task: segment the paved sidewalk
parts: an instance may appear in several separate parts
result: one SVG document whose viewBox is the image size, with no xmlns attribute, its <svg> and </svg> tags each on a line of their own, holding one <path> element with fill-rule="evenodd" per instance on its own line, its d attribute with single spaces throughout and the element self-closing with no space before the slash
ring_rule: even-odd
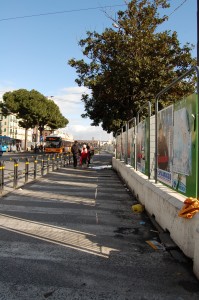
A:
<svg viewBox="0 0 199 300">
<path fill-rule="evenodd" d="M 100 299 L 116 300 L 147 299 L 190 300 L 199 299 L 199 281 L 194 277 L 189 260 L 181 262 L 173 258 L 162 246 L 160 250 L 153 249 L 146 241 L 159 241 L 157 229 L 153 227 L 145 212 L 140 214 L 132 212 L 131 206 L 137 202 L 113 170 L 109 167 L 111 163 L 111 155 L 103 153 L 95 156 L 91 169 L 75 169 L 71 166 L 57 170 L 15 191 L 0 198 L 0 299 L 13 300 L 33 300 L 47 299 L 52 300 L 79 299 L 83 300 Z"/>
</svg>

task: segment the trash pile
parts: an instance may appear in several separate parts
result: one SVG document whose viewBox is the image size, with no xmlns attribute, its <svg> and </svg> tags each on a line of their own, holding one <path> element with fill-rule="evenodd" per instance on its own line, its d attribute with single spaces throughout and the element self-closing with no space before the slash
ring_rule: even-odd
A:
<svg viewBox="0 0 199 300">
<path fill-rule="evenodd" d="M 184 201 L 184 205 L 178 214 L 179 218 L 180 217 L 191 219 L 198 211 L 199 213 L 199 200 L 195 198 L 190 197 L 188 198 Z"/>
</svg>

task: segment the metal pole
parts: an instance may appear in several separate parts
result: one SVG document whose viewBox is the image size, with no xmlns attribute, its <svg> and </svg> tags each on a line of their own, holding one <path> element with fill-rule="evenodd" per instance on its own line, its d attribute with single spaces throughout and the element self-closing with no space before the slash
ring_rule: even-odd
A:
<svg viewBox="0 0 199 300">
<path fill-rule="evenodd" d="M 0 161 L 0 189 L 2 194 L 4 187 L 4 169 L 5 165 L 4 167 L 4 161 Z"/>
<path fill-rule="evenodd" d="M 13 186 L 16 190 L 18 183 L 18 160 L 16 159 L 14 159 L 14 179 Z"/>
<path fill-rule="evenodd" d="M 149 121 L 148 126 L 149 134 L 148 141 L 149 145 L 148 143 L 148 158 L 147 156 L 148 164 L 148 179 L 150 179 L 150 170 L 151 170 L 150 168 L 151 166 L 150 162 L 151 158 L 150 147 L 150 132 L 151 130 L 150 126 L 151 114 L 151 102 L 148 102 L 148 121 L 149 119 L 148 123 Z"/>
<path fill-rule="evenodd" d="M 36 155 L 34 162 L 34 181 L 36 179 L 37 175 L 37 166 L 38 158 Z"/>
<path fill-rule="evenodd" d="M 126 129 L 126 142 L 125 149 L 126 147 L 125 151 L 126 149 L 125 154 L 125 163 L 128 164 L 128 129 L 129 125 L 127 121 L 126 123 L 126 127 L 125 125 Z"/>
<path fill-rule="evenodd" d="M 30 159 L 26 158 L 25 167 L 25 183 L 29 182 L 28 181 L 29 169 L 29 160 Z"/>
<path fill-rule="evenodd" d="M 49 165 L 50 157 L 51 156 L 47 155 L 47 175 L 49 172 Z"/>
</svg>

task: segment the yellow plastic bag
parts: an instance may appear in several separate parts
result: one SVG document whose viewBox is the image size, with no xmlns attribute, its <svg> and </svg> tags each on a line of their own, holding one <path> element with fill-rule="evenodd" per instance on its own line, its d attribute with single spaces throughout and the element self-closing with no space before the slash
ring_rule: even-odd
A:
<svg viewBox="0 0 199 300">
<path fill-rule="evenodd" d="M 140 204 L 135 204 L 137 205 L 132 205 L 132 211 L 138 213 L 140 213 L 144 211 L 144 206 Z"/>
</svg>

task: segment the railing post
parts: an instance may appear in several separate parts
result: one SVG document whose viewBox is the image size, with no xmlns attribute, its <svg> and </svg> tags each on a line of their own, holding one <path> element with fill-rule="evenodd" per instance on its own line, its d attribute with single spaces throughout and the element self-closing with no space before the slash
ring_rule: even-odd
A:
<svg viewBox="0 0 199 300">
<path fill-rule="evenodd" d="M 0 189 L 2 194 L 4 187 L 4 170 L 5 166 L 3 161 L 0 161 Z"/>
<path fill-rule="evenodd" d="M 128 164 L 128 127 L 129 125 L 127 121 L 125 126 L 126 128 L 126 136 L 125 151 L 125 163 Z"/>
<path fill-rule="evenodd" d="M 60 156 L 60 165 L 62 168 L 63 164 L 63 152 Z"/>
<path fill-rule="evenodd" d="M 28 181 L 29 171 L 29 160 L 30 159 L 26 158 L 25 167 L 25 183 L 29 182 Z"/>
<path fill-rule="evenodd" d="M 36 155 L 34 162 L 34 179 L 36 179 L 37 175 L 37 165 L 38 159 L 37 161 L 37 157 Z"/>
<path fill-rule="evenodd" d="M 13 188 L 15 188 L 16 190 L 18 183 L 18 160 L 16 159 L 14 159 L 14 175 Z"/>
<path fill-rule="evenodd" d="M 137 136 L 138 134 L 138 126 L 140 122 L 140 113 L 143 112 L 144 109 L 147 105 L 148 107 L 148 118 L 149 120 L 147 124 L 147 118 L 145 121 L 145 129 L 144 146 L 144 156 L 146 152 L 145 145 L 146 145 L 147 149 L 147 156 L 145 162 L 144 160 L 145 168 L 147 167 L 149 169 L 145 170 L 145 175 L 149 176 L 148 177 L 149 180 L 150 178 L 150 139 L 150 126 L 151 108 L 151 104 L 149 100 L 148 102 L 143 105 L 139 110 L 137 113 Z M 139 153 L 136 153 L 136 172 L 137 170 L 137 154 Z M 147 129 L 149 133 L 148 139 L 147 136 Z M 137 147 L 137 138 L 136 140 L 136 149 Z M 142 159 L 142 158 L 143 157 L 139 158 Z M 147 146 L 146 144 L 147 143 Z"/>
<path fill-rule="evenodd" d="M 56 168 L 58 171 L 59 167 L 59 154 L 57 154 L 56 157 Z"/>
<path fill-rule="evenodd" d="M 66 167 L 66 158 L 67 154 L 65 153 L 63 157 L 64 159 L 64 167 Z"/>
<path fill-rule="evenodd" d="M 51 156 L 47 155 L 47 173 L 49 173 L 49 163 L 50 157 Z"/>
<path fill-rule="evenodd" d="M 42 156 L 41 161 L 41 176 L 45 175 L 44 174 L 44 158 Z"/>
<path fill-rule="evenodd" d="M 55 153 L 52 158 L 52 171 L 54 171 L 55 165 Z"/>
</svg>

